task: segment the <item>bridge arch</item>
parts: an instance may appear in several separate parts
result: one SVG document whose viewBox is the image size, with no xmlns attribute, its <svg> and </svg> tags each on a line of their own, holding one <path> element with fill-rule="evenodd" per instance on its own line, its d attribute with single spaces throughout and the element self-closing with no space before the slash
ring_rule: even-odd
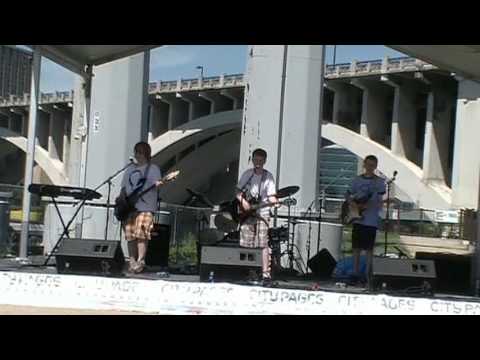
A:
<svg viewBox="0 0 480 360">
<path fill-rule="evenodd" d="M 61 161 L 52 159 L 49 156 L 47 151 L 40 146 L 36 145 L 35 150 L 35 161 L 45 173 L 53 184 L 58 185 L 67 185 L 68 183 L 66 178 L 63 173 L 63 164 Z M 0 138 L 12 144 L 20 149 L 26 153 L 27 151 L 27 139 L 19 134 L 5 128 L 0 128 Z"/>
<path fill-rule="evenodd" d="M 355 132 L 338 125 L 332 123 L 324 122 L 322 126 L 322 137 L 345 148 L 361 158 L 365 158 L 368 154 L 375 154 L 379 160 L 379 170 L 386 174 L 391 174 L 395 171 L 399 171 L 396 183 L 408 196 L 416 202 L 418 207 L 438 209 L 447 209 L 451 208 L 451 202 L 452 192 L 450 188 L 432 183 L 427 183 L 423 181 L 423 170 L 415 164 L 394 154 L 387 148 Z"/>
</svg>

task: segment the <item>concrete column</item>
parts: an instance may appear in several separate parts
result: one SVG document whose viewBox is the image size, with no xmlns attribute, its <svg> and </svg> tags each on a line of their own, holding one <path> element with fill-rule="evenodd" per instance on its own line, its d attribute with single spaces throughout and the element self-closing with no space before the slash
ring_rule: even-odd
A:
<svg viewBox="0 0 480 360">
<path fill-rule="evenodd" d="M 318 165 L 321 137 L 321 107 L 323 84 L 324 54 L 322 45 L 296 45 L 280 46 L 250 46 L 249 51 L 250 57 L 248 62 L 246 94 L 242 132 L 239 175 L 251 165 L 250 160 L 252 151 L 258 147 L 265 148 L 269 154 L 266 166 L 273 174 L 276 180 L 277 188 L 293 185 L 299 185 L 301 190 L 294 196 L 298 200 L 297 209 L 305 210 L 318 195 L 319 174 Z"/>
<path fill-rule="evenodd" d="M 3 108 L 5 109 L 0 109 L 0 127 L 4 128 L 9 129 L 10 123 L 10 113 L 7 108 Z"/>
<path fill-rule="evenodd" d="M 38 113 L 37 126 L 36 135 L 37 133 L 36 141 L 39 146 L 48 151 L 49 136 L 50 124 L 50 115 L 39 107 Z"/>
<path fill-rule="evenodd" d="M 168 130 L 171 130 L 187 122 L 189 118 L 189 108 L 188 104 L 184 101 L 178 98 L 174 97 L 170 95 L 160 95 L 160 101 L 163 102 L 169 106 L 168 121 Z"/>
<path fill-rule="evenodd" d="M 91 112 L 88 139 L 88 147 L 86 175 L 86 187 L 95 188 L 129 162 L 129 157 L 133 155 L 133 148 L 136 143 L 142 140 L 147 142 L 148 136 L 147 120 L 148 116 L 148 79 L 145 75 L 148 71 L 148 53 L 141 53 L 93 68 Z M 109 200 L 111 203 L 120 191 L 121 176 L 117 176 L 113 181 L 112 193 Z M 104 186 L 97 191 L 103 193 L 102 203 L 106 203 L 108 186 Z M 99 226 L 105 226 L 105 219 L 99 219 Z"/>
<path fill-rule="evenodd" d="M 72 114 L 71 109 L 67 111 L 65 120 L 63 124 L 63 142 L 62 157 L 64 165 L 64 171 L 65 173 L 68 166 L 68 165 L 70 153 L 71 139 L 71 128 L 72 124 L 71 117 L 72 119 Z"/>
<path fill-rule="evenodd" d="M 453 112 L 455 105 L 456 98 L 455 89 L 456 84 L 448 77 L 438 78 L 433 75 L 419 75 L 430 85 L 432 90 L 428 95 L 427 108 L 427 122 L 426 122 L 423 158 L 423 177 L 425 182 L 433 182 L 446 186 L 451 183 L 450 178 L 451 171 L 449 162 L 450 154 L 450 143 L 452 129 L 454 125 Z"/>
<path fill-rule="evenodd" d="M 194 120 L 200 117 L 206 116 L 211 114 L 212 107 L 212 103 L 208 100 L 201 97 L 196 93 L 180 93 L 180 98 L 188 103 L 189 108 L 188 113 L 188 121 Z"/>
<path fill-rule="evenodd" d="M 150 122 L 149 137 L 149 141 L 152 141 L 159 136 L 168 131 L 169 115 L 169 105 L 164 102 L 153 99 L 150 105 Z"/>
<path fill-rule="evenodd" d="M 66 174 L 71 186 L 81 186 L 81 168 L 86 166 L 82 160 L 82 149 L 87 139 L 87 132 L 88 128 L 87 121 L 85 117 L 86 99 L 89 95 L 85 88 L 88 87 L 88 83 L 79 75 L 75 75 L 74 86 L 74 94 L 71 125 L 71 133 L 69 153 L 69 157 L 66 168 Z"/>
<path fill-rule="evenodd" d="M 333 117 L 333 123 L 347 128 L 360 133 L 361 111 L 361 94 L 360 90 L 353 86 L 340 80 L 330 80 L 326 82 L 328 89 L 334 92 Z"/>
<path fill-rule="evenodd" d="M 243 91 L 239 89 L 223 89 L 225 90 L 221 90 L 220 94 L 225 97 L 229 98 L 232 102 L 232 109 L 230 110 L 235 110 L 240 108 L 243 104 L 244 99 L 243 95 Z"/>
<path fill-rule="evenodd" d="M 65 122 L 64 113 L 60 110 L 56 109 L 52 107 L 48 112 L 50 116 L 49 117 L 49 127 L 48 148 L 49 156 L 55 159 L 63 161 L 63 142 Z"/>
<path fill-rule="evenodd" d="M 477 208 L 478 205 L 477 200 L 479 196 L 479 181 L 480 153 L 478 150 L 478 135 L 480 132 L 480 123 L 478 120 L 480 117 L 480 84 L 476 82 L 460 78 L 458 78 L 458 93 L 454 147 L 454 155 L 452 175 L 452 206 L 458 208 Z"/>
<path fill-rule="evenodd" d="M 423 176 L 425 181 L 430 182 L 437 182 L 441 184 L 446 184 L 446 180 L 448 175 L 449 135 L 452 130 L 452 123 L 450 118 L 451 108 L 448 103 L 452 101 L 452 97 L 448 98 L 448 94 L 441 94 L 441 90 L 430 92 L 428 99 L 427 122 L 425 133 L 425 144 L 423 158 Z"/>
<path fill-rule="evenodd" d="M 207 92 L 203 92 L 203 91 L 199 93 L 200 97 L 205 99 L 211 102 L 211 108 L 210 113 L 212 114 L 217 113 L 223 111 L 228 111 L 233 109 L 233 107 L 232 100 L 223 96 L 218 92 L 213 91 Z"/>
<path fill-rule="evenodd" d="M 416 93 L 408 86 L 404 82 L 389 76 L 382 76 L 381 80 L 394 88 L 394 99 L 393 114 L 391 134 L 391 149 L 394 154 L 407 159 L 413 162 L 417 162 L 416 145 L 416 112 L 415 97 Z"/>
<path fill-rule="evenodd" d="M 389 128 L 388 123 L 392 121 L 386 117 L 389 104 L 386 102 L 388 101 L 387 96 L 388 92 L 392 90 L 378 82 L 369 80 L 357 79 L 351 81 L 351 84 L 357 87 L 363 91 L 362 100 L 362 112 L 361 119 L 360 134 L 385 146 L 390 146 L 387 143 L 387 129 Z"/>
<path fill-rule="evenodd" d="M 9 129 L 14 132 L 21 134 L 22 128 L 23 117 L 25 116 L 25 112 L 21 109 L 14 109 L 11 113 L 11 115 L 9 125 Z"/>
</svg>

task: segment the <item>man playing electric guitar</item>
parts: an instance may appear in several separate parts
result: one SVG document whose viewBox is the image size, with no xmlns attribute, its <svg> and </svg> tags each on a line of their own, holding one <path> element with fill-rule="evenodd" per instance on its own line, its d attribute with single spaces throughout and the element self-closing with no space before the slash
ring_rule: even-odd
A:
<svg viewBox="0 0 480 360">
<path fill-rule="evenodd" d="M 164 183 L 161 180 L 161 172 L 157 165 L 151 163 L 151 148 L 149 144 L 144 142 L 138 142 L 134 148 L 134 155 L 137 163 L 129 167 L 124 174 L 121 187 L 121 196 L 128 196 L 136 192 L 138 193 L 154 185 L 151 190 L 142 195 L 135 204 L 136 211 L 132 212 L 125 221 L 122 222 L 126 240 L 128 245 L 129 259 L 129 272 L 139 273 L 144 270 L 148 242 L 151 238 L 151 231 L 153 227 L 153 214 L 158 208 L 158 187 Z"/>
<path fill-rule="evenodd" d="M 361 211 L 358 217 L 353 221 L 352 238 L 353 266 L 353 282 L 357 282 L 360 278 L 359 270 L 360 264 L 360 254 L 362 250 L 366 251 L 367 261 L 367 277 L 369 273 L 372 261 L 377 230 L 379 226 L 380 214 L 383 204 L 383 196 L 386 192 L 386 185 L 385 180 L 374 174 L 378 164 L 378 160 L 374 155 L 368 155 L 365 159 L 363 164 L 365 169 L 364 173 L 353 180 L 351 187 L 347 193 L 347 201 L 350 201 L 350 206 L 360 206 Z"/>
<path fill-rule="evenodd" d="M 245 171 L 240 178 L 237 188 L 237 193 L 236 197 L 239 203 L 240 211 L 240 246 L 251 248 L 263 248 L 263 279 L 270 279 L 270 250 L 268 246 L 268 230 L 270 219 L 270 209 L 266 206 L 262 206 L 253 212 L 253 201 L 257 204 L 271 203 L 271 207 L 279 203 L 275 195 L 276 191 L 273 175 L 267 170 L 263 168 L 266 161 L 267 155 L 266 151 L 262 149 L 256 149 L 252 154 L 252 160 L 254 167 Z"/>
</svg>

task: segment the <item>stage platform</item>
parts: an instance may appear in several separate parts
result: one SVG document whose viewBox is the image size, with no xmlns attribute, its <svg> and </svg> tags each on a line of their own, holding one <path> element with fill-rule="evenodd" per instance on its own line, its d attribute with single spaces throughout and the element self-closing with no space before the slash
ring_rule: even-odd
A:
<svg viewBox="0 0 480 360">
<path fill-rule="evenodd" d="M 365 286 L 351 286 L 340 280 L 318 280 L 305 277 L 284 277 L 267 284 L 261 284 L 253 282 L 221 283 L 210 283 L 200 282 L 200 277 L 195 274 L 178 273 L 181 269 L 174 269 L 170 272 L 164 272 L 157 268 L 147 268 L 145 272 L 140 274 L 122 274 L 116 277 L 109 277 L 82 275 L 59 275 L 55 266 L 42 266 L 45 259 L 41 256 L 30 258 L 28 262 L 23 262 L 16 259 L 0 259 L 0 304 L 107 310 L 121 310 L 163 314 L 254 314 L 329 315 L 338 314 L 351 315 L 358 314 L 387 315 L 424 314 L 473 315 L 480 314 L 480 298 L 448 294 L 437 294 L 430 296 L 419 294 L 383 293 L 369 291 Z"/>
</svg>

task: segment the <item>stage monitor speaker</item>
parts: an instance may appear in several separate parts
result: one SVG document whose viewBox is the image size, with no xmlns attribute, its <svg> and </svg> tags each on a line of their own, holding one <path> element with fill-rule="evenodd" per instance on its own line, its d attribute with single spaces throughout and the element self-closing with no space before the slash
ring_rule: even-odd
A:
<svg viewBox="0 0 480 360">
<path fill-rule="evenodd" d="M 145 261 L 147 266 L 158 266 L 164 268 L 168 267 L 170 243 L 170 226 L 161 224 L 155 224 L 152 230 L 151 235 L 151 240 L 149 241 Z"/>
<path fill-rule="evenodd" d="M 471 255 L 461 255 L 449 254 L 435 253 L 417 252 L 415 257 L 419 260 L 433 260 L 435 264 L 435 268 L 437 277 L 436 286 L 436 290 L 446 293 L 459 293 L 466 294 L 470 292 L 471 288 L 471 269 L 472 259 Z"/>
<path fill-rule="evenodd" d="M 436 273 L 434 261 L 428 260 L 397 259 L 374 257 L 372 265 L 372 281 L 371 286 L 375 289 L 404 291 L 414 293 L 418 292 L 431 293 L 435 290 L 436 280 Z"/>
<path fill-rule="evenodd" d="M 262 249 L 250 248 L 214 246 L 203 246 L 201 252 L 200 277 L 200 281 L 207 281 L 212 271 L 214 276 L 214 281 L 241 281 L 246 280 L 253 276 L 260 280 L 262 277 Z"/>
<path fill-rule="evenodd" d="M 55 254 L 57 271 L 61 274 L 95 275 L 110 276 L 122 273 L 125 261 L 122 249 L 119 241 L 109 241 L 93 239 L 63 239 Z"/>
<path fill-rule="evenodd" d="M 324 278 L 329 278 L 334 270 L 336 266 L 337 262 L 336 261 L 328 250 L 325 248 L 320 251 L 314 256 L 308 260 L 307 264 L 310 269 L 315 277 Z"/>
</svg>

